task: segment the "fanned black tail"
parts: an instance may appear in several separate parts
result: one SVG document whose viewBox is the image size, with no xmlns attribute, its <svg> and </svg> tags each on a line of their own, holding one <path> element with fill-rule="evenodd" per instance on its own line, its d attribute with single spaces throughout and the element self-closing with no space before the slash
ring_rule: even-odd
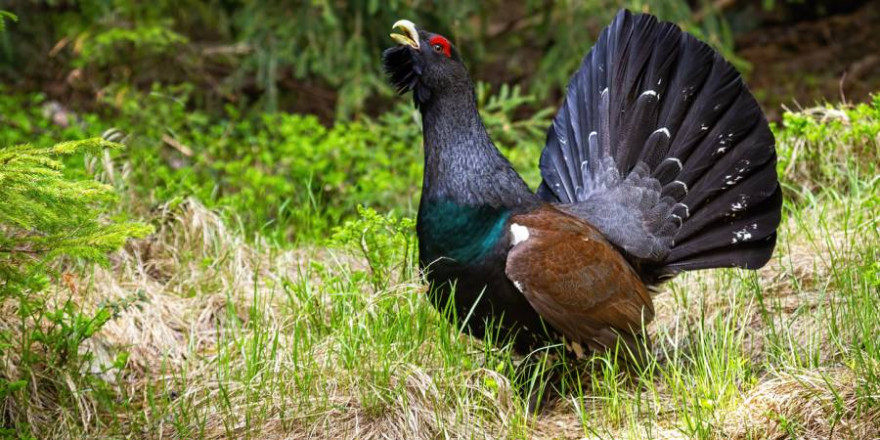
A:
<svg viewBox="0 0 880 440">
<path fill-rule="evenodd" d="M 716 267 L 760 268 L 768 261 L 774 249 L 783 196 L 777 179 L 774 140 L 762 111 L 736 71 L 720 54 L 674 25 L 645 14 L 634 15 L 625 10 L 619 12 L 570 81 L 566 98 L 550 129 L 540 164 L 544 181 L 537 193 L 546 200 L 567 204 L 565 209 L 590 221 L 627 254 L 647 279 L 663 278 L 680 271 Z"/>
</svg>

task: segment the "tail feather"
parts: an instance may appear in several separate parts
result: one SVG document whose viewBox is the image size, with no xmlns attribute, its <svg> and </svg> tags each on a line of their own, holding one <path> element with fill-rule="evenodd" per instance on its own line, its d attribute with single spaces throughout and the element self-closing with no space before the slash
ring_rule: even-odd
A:
<svg viewBox="0 0 880 440">
<path fill-rule="evenodd" d="M 780 209 L 782 201 L 781 191 L 776 191 L 772 197 L 756 206 L 756 214 L 729 220 L 717 221 L 700 230 L 699 234 L 681 242 L 676 242 L 665 262 L 669 263 L 687 260 L 693 256 L 720 249 L 725 249 L 737 244 L 745 242 L 758 242 L 774 234 L 781 216 Z"/>
<path fill-rule="evenodd" d="M 639 95 L 626 119 L 625 128 L 622 132 L 622 137 L 619 145 L 646 145 L 648 138 L 656 130 L 651 125 L 642 123 L 647 120 L 656 120 L 660 107 L 659 93 L 652 90 L 647 90 Z M 617 151 L 616 160 L 619 168 L 622 173 L 628 172 L 636 164 L 642 152 L 639 148 L 622 148 Z"/>
<path fill-rule="evenodd" d="M 766 181 L 775 170 L 766 166 L 761 172 L 754 174 L 744 181 L 740 183 L 736 191 L 723 192 L 693 212 L 676 235 L 676 242 L 679 247 L 695 236 L 704 233 L 708 227 L 714 224 L 750 216 L 755 213 L 761 213 L 766 207 L 759 204 L 779 193 L 779 187 L 773 188 L 767 188 Z"/>
<path fill-rule="evenodd" d="M 645 147 L 642 151 L 640 159 L 649 169 L 655 169 L 666 156 L 670 146 L 671 136 L 669 130 L 665 128 L 660 128 L 651 133 L 651 134 L 645 143 Z"/>
<path fill-rule="evenodd" d="M 748 242 L 728 247 L 716 249 L 711 251 L 692 256 L 686 260 L 666 263 L 654 273 L 660 280 L 683 271 L 725 267 L 737 267 L 747 269 L 758 269 L 764 266 L 771 256 L 776 242 L 777 235 L 775 233 L 759 241 Z"/>
<path fill-rule="evenodd" d="M 690 182 L 695 182 L 710 170 L 719 171 L 723 168 L 717 162 L 725 158 L 744 158 L 749 160 L 753 167 L 763 164 L 774 157 L 773 144 L 773 139 L 766 130 L 762 129 L 754 118 L 755 113 L 761 114 L 753 100 L 740 95 L 738 100 L 733 103 L 719 121 L 714 124 L 709 132 L 693 149 L 687 159 L 688 167 L 683 171 L 681 179 Z"/>
<path fill-rule="evenodd" d="M 633 15 L 623 10 L 605 30 L 569 84 L 566 99 L 551 126 L 541 160 L 542 183 L 537 193 L 546 200 L 563 204 L 563 208 L 590 221 L 641 267 L 652 268 L 645 278 L 699 268 L 733 266 L 755 268 L 764 264 L 772 253 L 782 200 L 775 169 L 776 156 L 773 137 L 761 110 L 734 68 L 710 47 L 672 25 L 645 14 Z"/>
<path fill-rule="evenodd" d="M 680 142 L 681 130 L 685 117 L 691 109 L 695 96 L 702 88 L 712 69 L 714 52 L 709 46 L 701 43 L 692 37 L 679 31 L 680 38 L 678 44 L 681 48 L 680 56 L 672 76 L 666 79 L 669 83 L 668 91 L 665 96 L 665 102 L 659 118 L 659 126 L 665 128 L 674 134 L 676 143 Z M 662 76 L 658 81 L 663 81 Z"/>
</svg>

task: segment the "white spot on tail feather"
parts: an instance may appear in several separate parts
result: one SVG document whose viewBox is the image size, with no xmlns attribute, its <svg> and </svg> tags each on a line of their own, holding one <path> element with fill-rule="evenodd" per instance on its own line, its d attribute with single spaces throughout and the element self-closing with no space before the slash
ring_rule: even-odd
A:
<svg viewBox="0 0 880 440">
<path fill-rule="evenodd" d="M 731 213 L 736 213 L 745 210 L 748 206 L 748 196 L 745 194 L 740 194 L 738 201 L 731 204 Z"/>
<path fill-rule="evenodd" d="M 654 133 L 661 133 L 665 134 L 668 139 L 670 137 L 670 133 L 668 129 L 665 127 L 663 127 L 659 129 L 654 131 Z"/>
<path fill-rule="evenodd" d="M 732 244 L 735 244 L 741 241 L 743 242 L 752 239 L 752 234 L 748 231 L 748 227 L 741 230 L 735 231 L 732 240 Z M 757 228 L 752 228 L 755 229 Z"/>
<path fill-rule="evenodd" d="M 727 175 L 723 178 L 725 179 L 725 183 L 727 186 L 731 186 L 737 184 L 744 177 L 741 175 Z"/>
<path fill-rule="evenodd" d="M 652 90 L 646 90 L 639 96 L 651 96 L 658 97 L 658 95 L 656 91 Z"/>
<path fill-rule="evenodd" d="M 511 235 L 512 233 L 511 245 L 515 246 L 520 243 L 526 241 L 530 235 L 527 227 L 514 223 L 510 227 Z"/>
</svg>

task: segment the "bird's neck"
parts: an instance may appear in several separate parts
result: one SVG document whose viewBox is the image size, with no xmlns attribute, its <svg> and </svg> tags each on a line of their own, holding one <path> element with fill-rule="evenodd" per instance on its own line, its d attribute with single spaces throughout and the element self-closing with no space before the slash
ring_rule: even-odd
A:
<svg viewBox="0 0 880 440">
<path fill-rule="evenodd" d="M 423 121 L 423 132 L 425 152 L 425 165 L 422 198 L 422 203 L 451 201 L 462 205 L 490 207 L 494 209 L 512 207 L 523 204 L 534 197 L 526 184 L 492 142 L 479 114 L 472 85 L 458 89 L 448 89 L 440 93 L 433 93 L 432 98 L 421 106 Z"/>
<path fill-rule="evenodd" d="M 482 261 L 496 249 L 504 231 L 504 225 L 515 211 L 535 203 L 537 198 L 491 141 L 478 112 L 473 87 L 463 90 L 447 90 L 443 93 L 432 93 L 432 98 L 422 105 L 425 164 L 423 185 L 417 226 L 421 263 L 432 262 L 439 258 L 447 258 L 466 264 Z"/>
</svg>

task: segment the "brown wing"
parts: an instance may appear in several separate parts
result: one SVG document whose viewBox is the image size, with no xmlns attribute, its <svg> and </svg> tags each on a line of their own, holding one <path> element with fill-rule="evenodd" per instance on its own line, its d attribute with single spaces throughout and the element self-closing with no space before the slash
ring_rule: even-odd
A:
<svg viewBox="0 0 880 440">
<path fill-rule="evenodd" d="M 512 248 L 507 257 L 506 274 L 543 318 L 572 342 L 586 344 L 595 350 L 614 348 L 618 340 L 625 342 L 632 353 L 642 353 L 638 339 L 643 325 L 654 317 L 653 305 L 647 289 L 624 257 L 594 228 L 584 221 L 564 213 L 548 205 L 529 213 L 514 216 L 510 222 Z"/>
</svg>

